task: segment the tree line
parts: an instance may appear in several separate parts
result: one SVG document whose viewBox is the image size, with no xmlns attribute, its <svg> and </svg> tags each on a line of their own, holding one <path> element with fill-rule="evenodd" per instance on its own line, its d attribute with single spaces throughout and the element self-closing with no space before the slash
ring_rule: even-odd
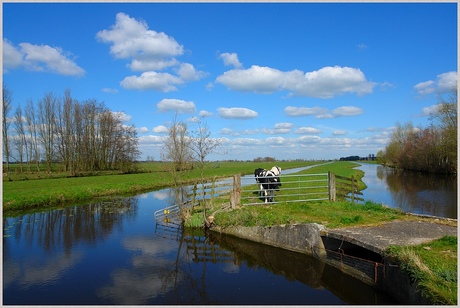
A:
<svg viewBox="0 0 460 308">
<path fill-rule="evenodd" d="M 11 161 L 18 163 L 21 173 L 25 168 L 28 172 L 43 170 L 41 163 L 45 163 L 45 171 L 51 171 L 52 163 L 59 163 L 65 171 L 69 172 L 73 175 L 83 171 L 120 170 L 124 172 L 130 172 L 135 167 L 134 163 L 139 156 L 137 131 L 135 127 L 124 125 L 121 117 L 94 99 L 89 99 L 82 102 L 72 98 L 70 90 L 66 90 L 62 99 L 51 93 L 46 94 L 36 103 L 29 99 L 23 109 L 20 105 L 12 113 L 12 92 L 3 84 L 3 154 L 7 173 Z"/>
<path fill-rule="evenodd" d="M 424 128 L 416 127 L 410 122 L 403 124 L 397 123 L 388 143 L 384 150 L 380 151 L 377 155 L 378 159 L 384 164 L 400 168 L 435 173 L 457 173 L 457 89 L 455 89 L 447 100 L 441 99 L 440 103 L 435 111 L 431 113 L 431 125 Z"/>
</svg>

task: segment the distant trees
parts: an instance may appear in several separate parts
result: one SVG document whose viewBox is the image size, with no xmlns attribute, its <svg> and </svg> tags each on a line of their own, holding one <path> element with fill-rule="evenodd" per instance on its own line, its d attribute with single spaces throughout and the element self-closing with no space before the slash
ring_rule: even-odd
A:
<svg viewBox="0 0 460 308">
<path fill-rule="evenodd" d="M 258 157 L 254 159 L 253 158 L 253 162 L 274 162 L 277 160 L 273 157 Z"/>
<path fill-rule="evenodd" d="M 389 142 L 385 149 L 378 156 L 382 163 L 396 166 L 400 168 L 437 173 L 457 173 L 457 91 L 455 89 L 447 101 L 442 100 L 438 106 L 437 110 L 431 114 L 432 123 L 429 127 L 423 128 L 415 128 L 412 123 L 401 124 L 397 123 L 396 127 L 392 134 Z"/>
<path fill-rule="evenodd" d="M 120 117 L 95 100 L 87 100 L 81 103 L 71 97 L 70 90 L 66 90 L 63 98 L 59 98 L 51 93 L 46 94 L 35 107 L 33 101 L 29 100 L 23 110 L 19 105 L 13 118 L 7 120 L 14 122 L 12 129 L 7 128 L 4 132 L 4 139 L 13 141 L 15 152 L 8 150 L 4 152 L 6 159 L 13 158 L 22 166 L 26 162 L 28 171 L 31 171 L 31 165 L 35 165 L 38 172 L 40 168 L 40 162 L 46 162 L 46 171 L 51 171 L 51 164 L 60 163 L 64 171 L 69 171 L 72 175 L 82 171 L 117 170 L 128 172 L 133 170 L 135 161 L 139 156 L 137 132 L 134 126 L 125 126 Z M 4 118 L 9 116 L 4 113 Z"/>
</svg>

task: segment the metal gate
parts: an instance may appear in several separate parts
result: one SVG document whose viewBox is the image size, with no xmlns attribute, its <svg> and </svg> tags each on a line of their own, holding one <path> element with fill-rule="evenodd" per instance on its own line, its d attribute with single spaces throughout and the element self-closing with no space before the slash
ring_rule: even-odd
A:
<svg viewBox="0 0 460 308">
<path fill-rule="evenodd" d="M 286 175 L 280 176 L 281 186 L 278 190 L 267 190 L 267 193 L 275 195 L 273 203 L 305 202 L 312 201 L 329 200 L 329 173 L 322 173 L 320 174 L 312 174 Z M 265 203 L 265 198 L 254 177 L 253 179 L 254 183 L 253 185 L 245 185 L 241 190 L 241 205 L 259 205 Z"/>
</svg>

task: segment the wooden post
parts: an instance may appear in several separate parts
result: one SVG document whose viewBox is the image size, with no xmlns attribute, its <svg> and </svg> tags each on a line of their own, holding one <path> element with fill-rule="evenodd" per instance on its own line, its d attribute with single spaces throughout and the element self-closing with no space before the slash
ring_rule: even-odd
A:
<svg viewBox="0 0 460 308">
<path fill-rule="evenodd" d="M 233 189 L 230 195 L 230 199 L 231 207 L 234 208 L 235 208 L 241 204 L 241 175 L 238 174 L 233 176 Z"/>
<path fill-rule="evenodd" d="M 334 202 L 336 201 L 336 183 L 335 176 L 333 172 L 329 171 L 328 174 L 328 187 L 329 197 L 329 201 Z"/>
</svg>

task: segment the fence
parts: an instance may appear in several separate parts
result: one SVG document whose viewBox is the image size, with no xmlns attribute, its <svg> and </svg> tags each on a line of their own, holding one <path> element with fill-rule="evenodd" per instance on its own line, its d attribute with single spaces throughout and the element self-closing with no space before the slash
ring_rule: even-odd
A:
<svg viewBox="0 0 460 308">
<path fill-rule="evenodd" d="M 192 186 L 187 194 L 186 201 L 181 206 L 175 205 L 155 212 L 155 218 L 160 227 L 164 226 L 179 225 L 181 221 L 180 211 L 185 209 L 191 211 L 202 210 L 207 206 L 206 203 L 211 207 L 221 206 L 223 208 L 235 208 L 241 205 L 260 205 L 265 203 L 265 196 L 261 195 L 261 191 L 254 177 L 245 176 L 243 185 L 241 175 L 235 175 L 232 177 L 220 178 L 214 177 L 211 182 L 201 184 L 197 182 Z M 284 203 L 317 201 L 328 200 L 334 202 L 337 197 L 348 199 L 352 202 L 365 201 L 358 196 L 363 194 L 357 189 L 357 180 L 352 177 L 350 178 L 336 175 L 331 172 L 327 173 L 315 174 L 281 175 L 280 178 L 282 185 L 279 190 L 268 192 L 274 194 L 274 199 L 272 203 Z"/>
<path fill-rule="evenodd" d="M 331 172 L 327 173 L 313 174 L 281 175 L 280 178 L 282 186 L 278 190 L 268 191 L 269 194 L 274 194 L 274 199 L 272 203 L 280 203 L 303 202 L 328 200 L 333 202 L 338 198 L 348 199 L 352 203 L 365 200 L 357 196 L 363 195 L 358 189 L 357 181 L 353 176 L 350 178 L 336 175 Z M 216 203 L 226 203 L 229 207 L 234 208 L 240 205 L 255 205 L 265 203 L 265 196 L 263 196 L 254 176 L 245 176 L 243 181 L 241 175 L 234 175 L 233 177 L 221 178 L 214 178 L 211 182 L 203 184 L 195 183 L 188 197 L 192 204 L 201 204 L 205 201 L 209 201 L 212 206 Z"/>
<path fill-rule="evenodd" d="M 268 194 L 274 194 L 274 201 L 270 203 L 279 203 L 302 202 L 325 200 L 329 200 L 329 173 L 322 173 L 320 174 L 285 175 L 279 177 L 282 185 L 279 190 L 268 190 Z M 240 199 L 242 204 L 247 205 L 257 205 L 265 202 L 265 195 L 260 196 L 261 192 L 254 179 L 254 185 L 248 185 L 246 189 L 241 189 Z"/>
<path fill-rule="evenodd" d="M 332 173 L 330 173 L 331 178 L 331 182 L 334 186 L 334 192 L 332 192 L 333 196 L 330 201 L 335 201 L 337 196 L 341 197 L 350 201 L 353 203 L 358 202 L 362 202 L 366 201 L 362 198 L 358 197 L 364 194 L 358 190 L 357 180 L 353 176 L 350 178 L 345 177 L 336 175 Z"/>
</svg>

